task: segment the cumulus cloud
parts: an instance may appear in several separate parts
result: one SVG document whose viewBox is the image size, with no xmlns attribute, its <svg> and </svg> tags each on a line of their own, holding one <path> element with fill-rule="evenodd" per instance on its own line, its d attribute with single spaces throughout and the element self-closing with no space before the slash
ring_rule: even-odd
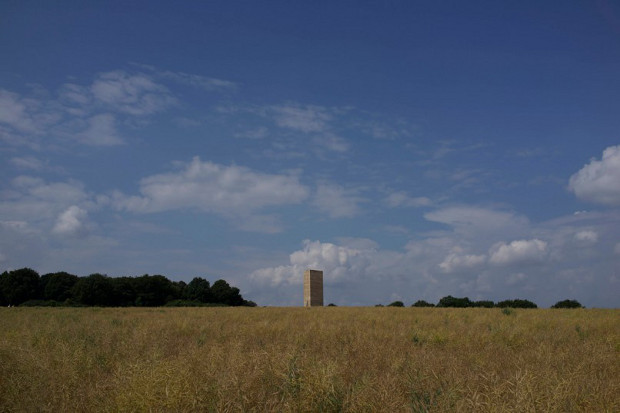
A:
<svg viewBox="0 0 620 413">
<path fill-rule="evenodd" d="M 12 92 L 0 88 L 0 137 L 12 143 L 30 143 L 32 136 L 42 135 L 48 128 L 59 121 L 60 115 L 56 109 L 46 101 L 33 98 L 24 97 Z M 15 136 L 20 137 L 17 140 Z"/>
<path fill-rule="evenodd" d="M 529 230 L 529 222 L 527 218 L 510 212 L 500 211 L 494 209 L 471 206 L 455 206 L 442 208 L 424 214 L 425 218 L 430 221 L 445 224 L 453 228 L 454 232 L 464 237 L 481 240 L 493 240 L 497 241 L 505 237 L 517 237 L 524 236 Z"/>
<path fill-rule="evenodd" d="M 513 273 L 515 274 L 510 274 L 506 280 L 506 285 L 512 286 L 525 282 L 527 278 L 526 274 L 522 273 Z"/>
<path fill-rule="evenodd" d="M 30 221 L 44 219 L 55 216 L 56 213 L 70 205 L 77 205 L 88 200 L 88 196 L 84 190 L 82 184 L 76 181 L 58 182 L 47 182 L 40 178 L 28 176 L 17 176 L 11 183 L 11 191 L 5 194 L 3 201 L 0 205 L 0 214 L 6 219 Z"/>
<path fill-rule="evenodd" d="M 409 196 L 406 192 L 402 191 L 397 191 L 388 195 L 385 201 L 388 206 L 393 208 L 400 207 L 418 207 L 429 206 L 433 203 L 429 198 L 425 197 L 413 197 Z"/>
<path fill-rule="evenodd" d="M 323 243 L 319 241 L 304 240 L 303 248 L 290 254 L 290 265 L 279 266 L 271 268 L 265 268 L 254 271 L 250 276 L 252 280 L 261 283 L 267 283 L 273 286 L 284 285 L 298 285 L 302 283 L 304 269 L 323 269 L 325 276 L 324 283 L 331 283 L 350 278 L 358 278 L 364 274 L 369 264 L 369 257 L 376 253 L 376 245 L 371 242 L 358 243 L 357 248 L 352 246 L 341 246 L 330 243 Z"/>
<path fill-rule="evenodd" d="M 179 83 L 189 85 L 189 86 L 201 88 L 208 91 L 224 91 L 237 89 L 238 85 L 235 83 L 230 81 L 214 78 L 180 72 L 163 71 L 158 73 L 159 76 L 170 79 Z"/>
<path fill-rule="evenodd" d="M 62 86 L 59 92 L 60 99 L 64 102 L 74 105 L 78 105 L 82 106 L 90 104 L 92 100 L 92 96 L 90 90 L 83 86 L 76 84 L 71 83 L 67 83 Z M 80 114 L 83 112 L 76 112 L 76 114 Z"/>
<path fill-rule="evenodd" d="M 350 147 L 349 143 L 343 138 L 332 133 L 326 133 L 326 134 L 314 137 L 313 142 L 320 148 L 324 148 L 330 151 L 335 152 L 339 152 L 343 153 L 348 151 Z"/>
<path fill-rule="evenodd" d="M 60 182 L 54 182 L 48 183 L 40 178 L 28 176 L 18 176 L 13 181 L 13 187 L 21 191 L 25 194 L 39 200 L 57 203 L 78 202 L 85 199 L 87 195 L 84 191 L 83 185 L 76 181 Z"/>
<path fill-rule="evenodd" d="M 494 264 L 501 265 L 508 265 L 520 263 L 540 262 L 548 255 L 547 242 L 537 239 L 532 239 L 530 240 L 517 240 L 513 241 L 508 244 L 504 243 L 499 243 L 491 248 L 489 261 Z"/>
<path fill-rule="evenodd" d="M 460 249 L 454 252 L 449 254 L 439 265 L 442 270 L 447 273 L 451 273 L 456 272 L 463 269 L 469 269 L 480 266 L 486 262 L 486 255 L 482 255 L 464 254 L 460 253 Z"/>
<path fill-rule="evenodd" d="M 582 243 L 587 244 L 593 244 L 597 242 L 598 240 L 598 236 L 597 232 L 590 230 L 584 230 L 577 232 L 574 237 L 575 239 L 576 240 Z"/>
<path fill-rule="evenodd" d="M 150 76 L 143 74 L 130 74 L 120 70 L 101 74 L 93 83 L 91 87 L 91 91 L 95 99 L 106 104 L 112 109 L 132 115 L 141 116 L 157 113 L 176 103 L 176 99 L 171 95 L 166 87 L 155 82 Z"/>
<path fill-rule="evenodd" d="M 116 205 L 121 208 L 136 212 L 157 212 L 171 210 L 193 209 L 206 212 L 212 212 L 228 215 L 242 215 L 265 207 L 299 203 L 308 197 L 308 189 L 300 183 L 297 176 L 282 174 L 267 174 L 239 166 L 225 166 L 209 162 L 204 162 L 195 156 L 190 163 L 179 163 L 181 170 L 152 176 L 142 179 L 140 186 L 141 196 L 128 197 L 117 194 L 115 198 Z"/>
<path fill-rule="evenodd" d="M 124 143 L 117 126 L 125 124 L 136 124 L 131 119 L 139 118 L 142 122 L 145 117 L 159 113 L 177 104 L 177 100 L 165 86 L 155 81 L 153 77 L 144 73 L 130 73 L 120 70 L 99 74 L 90 85 L 81 85 L 74 83 L 67 83 L 58 88 L 55 94 L 45 91 L 38 91 L 33 98 L 0 89 L 0 139 L 15 145 L 27 145 L 39 150 L 44 137 L 58 138 L 88 145 L 109 146 Z M 195 83 L 201 79 L 185 75 Z"/>
<path fill-rule="evenodd" d="M 327 126 L 327 122 L 332 118 L 327 109 L 323 107 L 310 105 L 303 106 L 293 105 L 279 105 L 270 107 L 273 114 L 274 120 L 278 126 L 292 129 L 307 133 L 312 132 L 320 132 L 325 130 Z"/>
<path fill-rule="evenodd" d="M 365 305 L 386 302 L 392 294 L 399 294 L 406 300 L 424 299 L 433 302 L 447 295 L 497 300 L 522 297 L 530 299 L 540 305 L 551 305 L 549 291 L 571 296 L 570 292 L 580 288 L 610 306 L 615 305 L 617 298 L 609 293 L 608 274 L 613 274 L 620 251 L 617 235 L 620 216 L 614 210 L 603 213 L 571 215 L 547 222 L 529 225 L 525 230 L 530 236 L 514 238 L 510 241 L 497 242 L 487 237 L 472 237 L 470 232 L 448 231 L 415 232 L 402 249 L 381 249 L 375 241 L 363 240 L 337 239 L 333 242 L 304 240 L 302 248 L 292 252 L 284 263 L 279 257 L 268 267 L 261 259 L 256 271 L 249 270 L 251 284 L 257 293 L 257 299 L 268 304 L 299 305 L 303 270 L 309 268 L 324 269 L 327 301 L 352 305 Z M 505 217 L 503 212 L 488 210 L 488 215 L 509 227 L 522 219 Z M 471 220 L 455 220 L 453 214 L 437 214 L 447 221 L 466 228 L 472 225 Z M 597 243 L 596 251 L 588 253 L 583 246 L 595 239 Z"/>
<path fill-rule="evenodd" d="M 75 205 L 72 205 L 60 214 L 57 219 L 52 231 L 56 234 L 66 236 L 82 236 L 86 234 L 87 230 L 86 222 L 87 216 L 87 211 Z"/>
<path fill-rule="evenodd" d="M 325 184 L 318 184 L 313 204 L 321 211 L 328 214 L 332 218 L 349 218 L 358 215 L 361 211 L 359 204 L 363 202 L 363 198 L 359 197 L 356 190 L 347 189 L 338 185 L 325 183 Z"/>
<path fill-rule="evenodd" d="M 21 131 L 26 131 L 28 132 L 37 131 L 32 121 L 27 114 L 25 104 L 21 102 L 18 95 L 4 90 L 0 90 L 0 122 L 7 124 Z"/>
<path fill-rule="evenodd" d="M 601 160 L 592 159 L 589 164 L 586 165 L 569 179 L 569 189 L 574 192 L 577 197 L 587 201 L 607 205 L 616 206 L 620 206 L 620 145 L 608 147 L 604 151 Z"/>
<path fill-rule="evenodd" d="M 40 160 L 31 156 L 25 156 L 23 157 L 15 157 L 10 160 L 11 164 L 21 169 L 25 169 L 38 170 L 42 169 L 45 165 Z"/>
<path fill-rule="evenodd" d="M 90 145 L 97 146 L 108 146 L 119 145 L 125 143 L 119 135 L 116 128 L 116 120 L 114 116 L 110 114 L 100 114 L 92 117 L 87 121 L 87 127 L 85 131 L 77 135 L 80 142 Z"/>
</svg>

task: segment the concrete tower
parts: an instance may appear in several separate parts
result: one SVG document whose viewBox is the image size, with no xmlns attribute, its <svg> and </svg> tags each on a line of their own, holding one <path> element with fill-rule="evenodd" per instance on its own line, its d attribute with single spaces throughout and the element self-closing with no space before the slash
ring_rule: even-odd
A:
<svg viewBox="0 0 620 413">
<path fill-rule="evenodd" d="M 323 271 L 317 270 L 306 270 L 304 273 L 304 307 L 319 306 L 323 306 Z"/>
</svg>

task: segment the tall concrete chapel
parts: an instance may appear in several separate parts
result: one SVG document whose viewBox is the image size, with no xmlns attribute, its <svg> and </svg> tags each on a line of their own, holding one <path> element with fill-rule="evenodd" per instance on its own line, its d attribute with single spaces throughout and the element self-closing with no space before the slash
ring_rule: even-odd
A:
<svg viewBox="0 0 620 413">
<path fill-rule="evenodd" d="M 309 270 L 304 271 L 304 307 L 323 306 L 323 271 L 317 270 Z"/>
</svg>

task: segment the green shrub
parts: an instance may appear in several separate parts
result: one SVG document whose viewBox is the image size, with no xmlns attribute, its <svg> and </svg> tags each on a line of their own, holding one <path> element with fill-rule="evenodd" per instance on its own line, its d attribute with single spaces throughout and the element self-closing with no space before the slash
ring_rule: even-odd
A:
<svg viewBox="0 0 620 413">
<path fill-rule="evenodd" d="M 473 303 L 472 303 L 468 297 L 460 298 L 448 296 L 441 298 L 437 306 L 438 307 L 453 307 L 460 308 L 471 307 Z"/>
<path fill-rule="evenodd" d="M 501 311 L 504 315 L 510 315 L 514 314 L 514 310 L 513 309 L 508 307 L 503 307 Z"/>
<path fill-rule="evenodd" d="M 435 305 L 424 300 L 419 300 L 412 304 L 412 307 L 435 307 Z"/>
<path fill-rule="evenodd" d="M 576 300 L 572 300 L 566 299 L 568 300 L 563 300 L 558 302 L 552 306 L 550 307 L 555 309 L 566 308 L 570 309 L 581 308 L 585 308 Z"/>
<path fill-rule="evenodd" d="M 473 307 L 492 308 L 496 305 L 492 302 L 494 301 L 486 300 L 482 300 L 480 301 L 476 301 L 471 304 L 472 308 Z"/>
<path fill-rule="evenodd" d="M 510 300 L 507 300 L 501 301 L 496 304 L 496 307 L 505 308 L 509 307 L 512 308 L 538 308 L 536 304 L 528 300 L 518 299 L 514 299 Z"/>
</svg>

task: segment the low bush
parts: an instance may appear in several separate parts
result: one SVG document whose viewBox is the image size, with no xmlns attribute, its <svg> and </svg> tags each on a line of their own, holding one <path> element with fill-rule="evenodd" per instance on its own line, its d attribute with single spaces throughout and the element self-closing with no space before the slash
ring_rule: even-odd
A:
<svg viewBox="0 0 620 413">
<path fill-rule="evenodd" d="M 552 308 L 557 309 L 564 308 L 569 309 L 584 308 L 577 300 L 573 300 L 567 299 L 568 300 L 563 300 L 558 302 L 551 307 Z"/>
</svg>

